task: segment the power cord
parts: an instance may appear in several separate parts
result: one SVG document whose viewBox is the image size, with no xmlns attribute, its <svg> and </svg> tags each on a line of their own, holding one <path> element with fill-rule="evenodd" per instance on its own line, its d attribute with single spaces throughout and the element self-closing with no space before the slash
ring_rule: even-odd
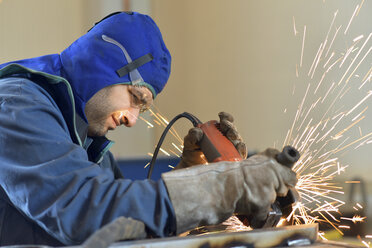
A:
<svg viewBox="0 0 372 248">
<path fill-rule="evenodd" d="M 157 146 L 154 151 L 152 159 L 149 165 L 149 169 L 147 177 L 147 179 L 151 179 L 152 174 L 154 167 L 155 162 L 159 151 L 162 144 L 165 138 L 165 137 L 169 130 L 178 119 L 182 118 L 186 118 L 191 121 L 195 128 L 198 124 L 199 124 L 203 123 L 196 117 L 190 113 L 186 112 L 183 113 L 178 115 L 171 120 L 164 130 L 158 142 Z"/>
</svg>

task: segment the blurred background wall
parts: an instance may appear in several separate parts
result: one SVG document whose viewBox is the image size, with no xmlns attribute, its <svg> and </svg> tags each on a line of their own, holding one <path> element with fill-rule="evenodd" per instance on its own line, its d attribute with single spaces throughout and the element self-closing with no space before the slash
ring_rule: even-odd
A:
<svg viewBox="0 0 372 248">
<path fill-rule="evenodd" d="M 312 100 L 305 104 L 307 108 L 318 99 L 313 87 L 321 80 L 320 68 L 312 80 L 307 75 L 320 45 L 324 40 L 336 11 L 337 17 L 330 33 L 329 43 L 337 28 L 341 25 L 338 37 L 335 41 L 333 47 L 337 54 L 345 54 L 356 36 L 364 34 L 364 41 L 372 30 L 372 0 L 261 0 L 257 1 L 245 0 L 190 0 L 186 1 L 174 0 L 35 0 L 1 0 L 0 5 L 0 63 L 13 60 L 60 52 L 85 32 L 96 22 L 111 12 L 123 10 L 133 10 L 151 15 L 159 26 L 173 58 L 172 72 L 168 85 L 155 101 L 156 106 L 167 119 L 187 110 L 205 121 L 216 118 L 219 111 L 227 111 L 234 115 L 237 127 L 250 149 L 258 151 L 270 146 L 282 147 L 287 131 L 291 126 L 298 106 L 303 98 L 308 83 L 312 82 L 312 91 L 307 98 Z M 163 128 L 148 128 L 145 122 L 139 120 L 138 125 L 130 129 L 122 127 L 109 135 L 116 143 L 112 150 L 117 158 L 140 157 L 148 157 L 147 153 L 152 151 Z M 350 166 L 345 174 L 340 175 L 340 180 L 348 180 L 357 176 L 371 182 L 370 156 L 371 146 L 367 145 L 354 149 L 358 142 L 345 153 L 340 153 L 340 161 Z M 330 110 L 337 114 L 337 108 L 349 109 L 363 98 L 371 88 L 371 84 L 368 80 L 363 90 L 349 91 L 350 95 L 339 102 Z M 371 108 L 365 111 L 366 118 L 351 130 L 349 142 L 371 132 Z M 364 62 L 349 84 L 354 88 L 359 86 L 361 80 L 371 68 L 371 54 L 367 55 Z M 324 95 L 332 83 L 339 79 L 341 72 L 337 71 L 325 78 L 318 90 Z M 175 126 L 182 137 L 186 134 L 190 124 L 182 121 Z M 314 112 L 314 120 L 326 111 L 331 102 L 319 107 L 319 113 Z M 357 6 L 362 7 L 351 23 L 346 36 L 344 32 Z M 300 67 L 301 52 L 305 25 L 306 33 L 302 67 Z M 369 99 L 354 112 L 354 116 L 371 103 Z M 372 46 L 369 40 L 361 57 Z M 344 71 L 355 55 L 354 53 L 343 67 Z M 151 119 L 150 114 L 144 114 L 145 119 Z M 364 43 L 358 43 L 355 48 L 360 48 Z M 345 128 L 350 124 L 343 123 Z"/>
</svg>

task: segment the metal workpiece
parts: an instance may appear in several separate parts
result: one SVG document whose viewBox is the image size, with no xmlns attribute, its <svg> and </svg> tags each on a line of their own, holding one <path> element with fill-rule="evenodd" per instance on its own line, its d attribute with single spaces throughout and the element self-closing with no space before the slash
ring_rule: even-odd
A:
<svg viewBox="0 0 372 248">
<path fill-rule="evenodd" d="M 310 245 L 315 243 L 317 239 L 318 228 L 318 224 L 310 224 L 306 225 L 290 226 L 271 228 L 266 228 L 249 231 L 228 233 L 221 233 L 207 234 L 199 236 L 195 236 L 177 237 L 157 239 L 151 239 L 135 241 L 130 241 L 113 244 L 109 247 L 122 248 L 172 248 L 176 247 L 191 248 L 209 248 L 248 247 L 291 247 L 302 245 Z"/>
</svg>

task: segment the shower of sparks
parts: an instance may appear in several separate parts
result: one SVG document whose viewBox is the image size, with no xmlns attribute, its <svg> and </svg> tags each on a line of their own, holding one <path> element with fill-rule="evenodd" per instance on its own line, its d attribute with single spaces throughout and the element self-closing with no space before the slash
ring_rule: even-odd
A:
<svg viewBox="0 0 372 248">
<path fill-rule="evenodd" d="M 324 41 L 321 42 L 315 55 L 311 60 L 308 70 L 302 58 L 306 53 L 304 45 L 306 30 L 305 25 L 302 40 L 300 68 L 307 71 L 307 74 L 300 74 L 306 78 L 307 86 L 303 97 L 295 113 L 293 122 L 284 140 L 283 146 L 291 145 L 298 149 L 301 155 L 299 160 L 292 169 L 298 174 L 298 181 L 296 188 L 300 196 L 300 201 L 294 204 L 292 213 L 287 217 L 286 221 L 296 224 L 305 224 L 317 222 L 324 223 L 331 226 L 342 235 L 344 229 L 350 229 L 350 225 L 341 224 L 341 220 L 347 220 L 355 223 L 364 221 L 366 217 L 356 215 L 352 218 L 341 217 L 340 207 L 346 203 L 338 198 L 344 194 L 343 189 L 333 180 L 347 169 L 348 165 L 343 165 L 339 158 L 340 152 L 352 147 L 356 148 L 372 143 L 372 132 L 363 135 L 359 125 L 365 117 L 365 113 L 368 108 L 366 105 L 372 94 L 372 90 L 367 90 L 362 99 L 356 100 L 350 107 L 341 99 L 356 88 L 360 91 L 367 81 L 371 82 L 372 66 L 362 79 L 358 70 L 367 63 L 366 57 L 370 55 L 372 47 L 368 47 L 372 32 L 367 36 L 362 34 L 352 39 L 352 43 L 342 54 L 332 49 L 333 44 L 338 44 L 337 35 L 342 25 L 337 26 L 330 44 L 328 38 L 332 29 L 336 22 L 337 10 L 334 15 Z M 345 29 L 344 34 L 348 33 L 354 18 L 358 15 L 362 3 L 357 5 Z M 327 76 L 331 71 L 340 77 L 332 80 Z M 353 208 L 357 211 L 363 207 L 358 203 Z M 319 232 L 319 237 L 325 240 L 324 233 Z M 360 181 L 347 181 L 344 183 L 360 183 Z M 353 113 L 363 107 L 357 115 Z M 301 73 L 296 71 L 296 77 Z M 322 62 L 322 66 L 317 65 Z M 357 46 L 360 41 L 361 45 Z"/>
<path fill-rule="evenodd" d="M 183 140 L 174 128 L 173 126 L 169 131 L 171 135 L 170 139 L 175 139 L 175 141 L 171 143 L 173 148 L 177 149 L 175 150 L 174 150 L 168 147 L 158 149 L 162 152 L 162 153 L 169 157 L 173 155 L 179 158 L 181 157 L 183 146 Z M 150 114 L 150 119 L 152 120 L 148 120 L 140 116 L 139 119 L 143 121 L 147 124 L 148 128 L 152 128 L 156 126 L 152 123 L 154 123 L 159 126 L 166 127 L 169 123 L 168 119 L 163 116 L 160 112 L 157 107 L 153 105 L 149 110 Z M 176 165 L 168 165 L 169 168 L 173 169 Z M 146 153 L 151 157 L 153 157 L 153 153 L 148 152 L 150 153 Z M 147 163 L 143 168 L 147 168 L 150 163 Z M 119 117 L 121 118 L 124 114 L 122 113 L 123 114 Z M 178 145 L 174 143 L 179 143 Z"/>
<path fill-rule="evenodd" d="M 248 231 L 252 230 L 252 228 L 243 224 L 236 216 L 232 216 L 224 222 L 221 224 L 227 226 L 227 227 L 226 231 L 235 232 L 244 231 Z"/>
</svg>

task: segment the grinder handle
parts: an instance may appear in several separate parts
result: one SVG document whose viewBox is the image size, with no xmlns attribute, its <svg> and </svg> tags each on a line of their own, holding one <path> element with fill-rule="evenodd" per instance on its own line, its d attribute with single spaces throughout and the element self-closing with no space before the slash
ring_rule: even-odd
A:
<svg viewBox="0 0 372 248">
<path fill-rule="evenodd" d="M 219 129 L 219 124 L 214 120 L 202 124 L 198 124 L 197 127 L 201 128 L 203 132 L 203 136 L 201 141 L 200 141 L 199 145 L 206 158 L 208 162 L 231 161 L 241 161 L 242 157 L 236 149 L 232 142 L 225 136 L 223 134 Z"/>
<path fill-rule="evenodd" d="M 295 163 L 297 162 L 300 157 L 300 154 L 294 147 L 290 146 L 285 146 L 282 151 L 276 155 L 276 158 L 277 162 L 281 164 L 290 168 L 292 168 Z"/>
</svg>

